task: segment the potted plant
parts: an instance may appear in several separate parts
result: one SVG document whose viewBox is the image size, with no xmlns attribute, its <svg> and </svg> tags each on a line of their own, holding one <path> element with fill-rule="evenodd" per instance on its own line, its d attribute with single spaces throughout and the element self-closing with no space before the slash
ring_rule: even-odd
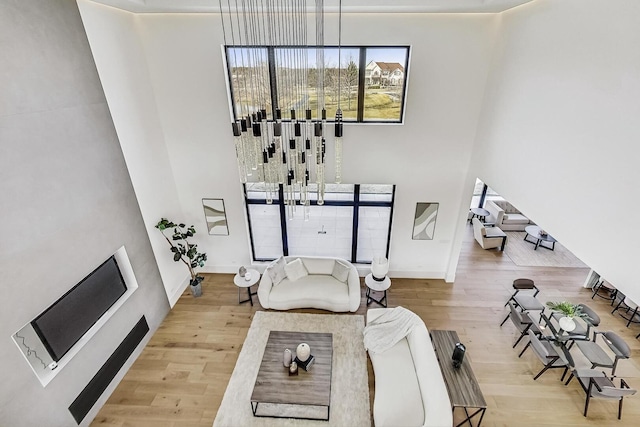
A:
<svg viewBox="0 0 640 427">
<path fill-rule="evenodd" d="M 590 318 L 587 314 L 582 312 L 582 307 L 579 305 L 570 303 L 566 301 L 559 302 L 555 302 L 549 301 L 546 305 L 553 311 L 563 314 L 564 316 L 559 319 L 559 324 L 562 329 L 568 332 L 575 330 L 576 325 L 573 319 L 576 317 L 585 318 Z"/>
<path fill-rule="evenodd" d="M 201 281 L 205 278 L 197 275 L 195 271 L 196 267 L 203 267 L 207 257 L 206 253 L 200 253 L 197 249 L 197 244 L 189 243 L 188 238 L 193 237 L 196 231 L 193 225 L 188 227 L 183 223 L 177 224 L 162 217 L 155 227 L 161 232 L 169 244 L 173 254 L 173 260 L 176 262 L 182 261 L 188 267 L 191 278 L 190 283 L 190 288 L 193 296 L 198 297 L 202 295 Z M 166 229 L 172 231 L 171 240 L 165 233 Z"/>
</svg>

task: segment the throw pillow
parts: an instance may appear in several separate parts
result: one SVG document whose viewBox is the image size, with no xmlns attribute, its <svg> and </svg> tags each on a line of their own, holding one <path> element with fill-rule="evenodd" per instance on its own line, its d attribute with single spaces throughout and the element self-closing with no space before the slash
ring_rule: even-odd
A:
<svg viewBox="0 0 640 427">
<path fill-rule="evenodd" d="M 287 263 L 284 269 L 287 277 L 292 282 L 297 280 L 308 275 L 308 272 L 303 263 L 301 259 L 297 258 L 289 263 Z"/>
<path fill-rule="evenodd" d="M 350 267 L 346 265 L 339 261 L 335 261 L 334 266 L 332 273 L 332 276 L 337 280 L 341 282 L 346 282 L 348 278 L 350 270 Z"/>
<path fill-rule="evenodd" d="M 282 256 L 276 260 L 274 264 L 270 266 L 267 270 L 270 277 L 274 286 L 278 285 L 287 276 L 285 270 L 286 262 Z"/>
</svg>

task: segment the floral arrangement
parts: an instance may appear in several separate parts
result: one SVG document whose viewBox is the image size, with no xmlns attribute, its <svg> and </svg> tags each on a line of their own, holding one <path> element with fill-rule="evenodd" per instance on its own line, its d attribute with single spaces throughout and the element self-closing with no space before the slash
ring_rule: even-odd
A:
<svg viewBox="0 0 640 427">
<path fill-rule="evenodd" d="M 545 305 L 553 311 L 561 313 L 568 317 L 573 318 L 577 317 L 582 318 L 589 318 L 588 314 L 582 312 L 582 307 L 577 304 L 573 304 L 566 301 L 558 302 L 554 302 L 550 301 Z"/>
</svg>

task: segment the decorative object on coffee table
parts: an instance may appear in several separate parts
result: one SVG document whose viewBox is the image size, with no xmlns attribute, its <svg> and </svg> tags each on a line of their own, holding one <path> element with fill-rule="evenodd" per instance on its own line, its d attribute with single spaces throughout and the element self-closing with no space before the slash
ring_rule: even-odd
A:
<svg viewBox="0 0 640 427">
<path fill-rule="evenodd" d="M 311 355 L 304 361 L 302 361 L 296 357 L 295 361 L 300 369 L 301 368 L 306 371 L 309 371 L 315 360 L 315 356 Z"/>
<path fill-rule="evenodd" d="M 294 375 L 298 375 L 298 367 L 296 362 L 294 361 L 290 363 L 289 370 L 289 374 L 290 376 Z"/>
<path fill-rule="evenodd" d="M 306 343 L 302 343 L 297 346 L 296 353 L 296 358 L 303 362 L 307 360 L 310 356 L 311 352 L 309 345 Z"/>
<path fill-rule="evenodd" d="M 238 275 L 241 277 L 245 277 L 247 270 L 244 266 L 242 266 L 239 268 Z"/>
<path fill-rule="evenodd" d="M 284 350 L 283 361 L 284 366 L 288 368 L 291 364 L 292 360 L 292 354 L 291 350 L 287 348 L 287 349 Z"/>
<path fill-rule="evenodd" d="M 296 353 L 295 361 L 299 367 L 307 371 L 309 370 L 313 363 L 315 359 L 313 355 L 311 355 L 311 351 L 309 345 L 306 343 L 302 343 L 297 346 Z"/>
</svg>

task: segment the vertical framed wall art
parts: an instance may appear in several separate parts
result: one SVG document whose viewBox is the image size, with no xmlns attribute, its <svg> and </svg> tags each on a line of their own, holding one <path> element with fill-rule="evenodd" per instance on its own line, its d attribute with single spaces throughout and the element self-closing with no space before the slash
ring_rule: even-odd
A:
<svg viewBox="0 0 640 427">
<path fill-rule="evenodd" d="M 209 235 L 229 235 L 226 216 L 225 208 L 223 199 L 202 199 L 206 223 Z"/>
<path fill-rule="evenodd" d="M 419 202 L 416 204 L 412 240 L 432 240 L 434 236 L 437 215 L 438 211 L 439 203 L 431 202 Z"/>
</svg>

